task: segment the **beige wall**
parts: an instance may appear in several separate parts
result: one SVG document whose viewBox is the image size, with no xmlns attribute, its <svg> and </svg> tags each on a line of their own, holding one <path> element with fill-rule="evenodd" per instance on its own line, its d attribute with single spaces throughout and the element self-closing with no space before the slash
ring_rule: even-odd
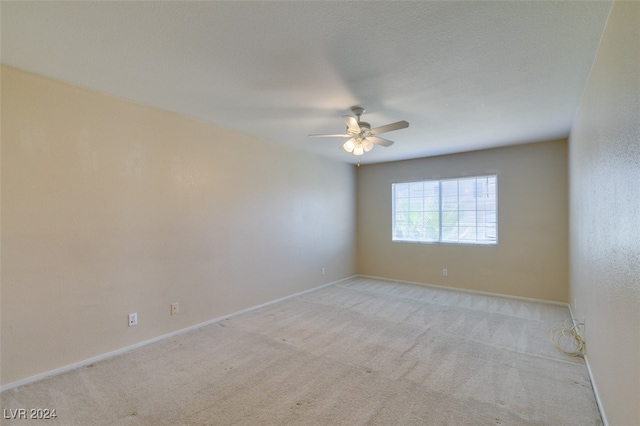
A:
<svg viewBox="0 0 640 426">
<path fill-rule="evenodd" d="M 1 384 L 10 383 L 351 275 L 355 273 L 355 167 L 313 156 L 230 130 L 2 66 L 2 193 Z M 126 315 L 137 311 L 140 325 L 128 328 Z M 180 302 L 180 314 L 169 316 L 171 302 Z"/>
<path fill-rule="evenodd" d="M 586 320 L 585 335 L 587 356 L 606 416 L 610 425 L 640 425 L 640 2 L 617 2 L 613 5 L 592 71 L 570 137 L 570 241 L 571 301 L 577 318 Z"/>
<path fill-rule="evenodd" d="M 361 166 L 357 173 L 357 243 L 358 273 L 367 275 L 554 301 L 566 302 L 568 294 L 568 224 L 567 163 L 566 140 L 547 142 L 421 159 Z M 498 246 L 404 243 L 391 241 L 391 184 L 397 182 L 480 175 L 498 173 Z M 448 277 L 442 276 L 442 268 L 448 268 Z"/>
</svg>

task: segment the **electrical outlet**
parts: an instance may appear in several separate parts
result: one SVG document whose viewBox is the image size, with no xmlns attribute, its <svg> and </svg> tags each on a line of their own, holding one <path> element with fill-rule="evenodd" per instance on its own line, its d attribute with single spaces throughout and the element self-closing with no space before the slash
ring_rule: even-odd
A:
<svg viewBox="0 0 640 426">
<path fill-rule="evenodd" d="M 325 275 L 325 269 L 323 266 L 321 269 L 321 275 Z"/>
<path fill-rule="evenodd" d="M 171 315 L 175 315 L 179 313 L 179 306 L 178 302 L 175 302 L 171 304 L 171 309 L 170 311 Z"/>
<path fill-rule="evenodd" d="M 443 269 L 442 271 L 442 275 L 444 276 L 448 276 L 448 269 Z"/>
<path fill-rule="evenodd" d="M 128 315 L 128 321 L 129 327 L 131 327 L 137 325 L 138 322 L 137 313 L 132 313 Z"/>
</svg>

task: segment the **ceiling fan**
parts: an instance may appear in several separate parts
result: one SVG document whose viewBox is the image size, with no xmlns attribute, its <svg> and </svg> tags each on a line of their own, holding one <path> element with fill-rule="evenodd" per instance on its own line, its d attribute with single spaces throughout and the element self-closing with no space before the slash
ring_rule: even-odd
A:
<svg viewBox="0 0 640 426">
<path fill-rule="evenodd" d="M 406 128 L 410 125 L 407 121 L 400 121 L 377 127 L 372 129 L 369 123 L 360 120 L 361 115 L 366 111 L 363 107 L 355 106 L 350 109 L 356 117 L 346 115 L 342 116 L 347 125 L 346 130 L 346 134 L 311 134 L 310 137 L 337 137 L 350 138 L 341 146 L 344 150 L 357 156 L 360 156 L 374 148 L 374 144 L 386 147 L 391 146 L 394 142 L 390 140 L 378 137 L 377 135 L 383 133 Z"/>
</svg>

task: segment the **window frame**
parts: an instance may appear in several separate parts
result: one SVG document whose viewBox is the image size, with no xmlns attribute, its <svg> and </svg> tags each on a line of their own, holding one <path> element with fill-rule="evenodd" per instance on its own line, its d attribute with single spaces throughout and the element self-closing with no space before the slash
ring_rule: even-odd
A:
<svg viewBox="0 0 640 426">
<path fill-rule="evenodd" d="M 391 225 L 391 238 L 392 242 L 405 243 L 459 245 L 467 245 L 477 247 L 495 247 L 499 245 L 498 218 L 498 173 L 489 173 L 476 175 L 429 179 L 425 179 L 410 181 L 393 182 L 391 186 L 391 212 L 392 216 Z M 459 191 L 461 180 L 476 179 L 481 179 L 483 178 L 494 178 L 495 218 L 495 239 L 491 240 L 481 240 L 478 243 L 477 232 L 475 241 L 469 240 L 458 241 L 443 240 L 442 226 L 442 214 L 443 210 L 442 193 L 442 186 L 443 182 L 457 181 L 458 185 L 457 196 L 458 200 L 455 212 L 457 213 L 457 225 L 459 230 L 460 224 L 460 205 L 459 200 L 460 196 Z M 402 239 L 396 238 L 396 201 L 395 186 L 400 184 L 425 183 L 432 184 L 437 181 L 438 189 L 438 240 Z M 476 218 L 478 211 L 488 211 L 486 210 L 478 210 L 477 205 L 477 197 L 474 196 L 476 202 L 476 206 L 475 210 L 466 210 L 476 212 Z M 478 226 L 476 221 L 476 231 Z M 422 212 L 425 211 L 423 206 Z"/>
</svg>

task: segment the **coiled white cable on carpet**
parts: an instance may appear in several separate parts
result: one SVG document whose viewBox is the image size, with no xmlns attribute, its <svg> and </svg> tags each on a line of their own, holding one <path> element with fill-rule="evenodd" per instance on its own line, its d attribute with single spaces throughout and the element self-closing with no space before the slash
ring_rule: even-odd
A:
<svg viewBox="0 0 640 426">
<path fill-rule="evenodd" d="M 585 342 L 579 334 L 581 330 L 582 323 L 573 324 L 572 320 L 568 320 L 563 324 L 557 324 L 551 327 L 549 331 L 550 340 L 555 347 L 560 351 L 571 356 L 580 356 L 584 354 L 585 348 Z M 567 321 L 571 322 L 568 325 Z"/>
</svg>

